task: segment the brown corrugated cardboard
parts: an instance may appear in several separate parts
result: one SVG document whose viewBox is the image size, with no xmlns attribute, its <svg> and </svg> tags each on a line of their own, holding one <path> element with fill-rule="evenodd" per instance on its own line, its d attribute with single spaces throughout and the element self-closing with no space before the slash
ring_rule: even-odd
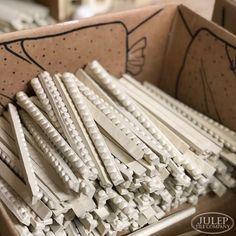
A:
<svg viewBox="0 0 236 236">
<path fill-rule="evenodd" d="M 235 101 L 236 81 L 236 65 L 235 56 L 236 40 L 235 36 L 227 32 L 223 29 L 209 22 L 203 18 L 193 14 L 193 12 L 180 5 L 178 13 L 175 19 L 171 33 L 172 37 L 169 42 L 166 58 L 163 64 L 164 69 L 159 83 L 160 87 L 183 102 L 204 113 L 218 121 L 235 130 L 236 128 L 236 105 Z"/>
<path fill-rule="evenodd" d="M 139 80 L 148 80 L 158 85 L 172 95 L 228 126 L 236 130 L 236 106 L 235 102 L 236 72 L 235 50 L 236 44 L 236 38 L 232 35 L 213 24 L 205 20 L 183 6 L 172 5 L 163 7 L 155 6 L 119 13 L 104 15 L 75 22 L 65 23 L 33 30 L 0 35 L 0 61 L 1 72 L 0 77 L 0 98 L 1 112 L 7 103 L 13 99 L 16 92 L 27 88 L 28 81 L 42 71 L 47 70 L 52 73 L 68 71 L 75 72 L 78 68 L 95 59 L 107 68 L 113 74 L 119 77 L 124 72 L 132 74 Z M 200 210 L 205 211 L 217 209 L 218 200 L 214 197 L 214 201 L 209 200 L 207 204 L 202 204 Z M 226 204 L 233 204 L 234 195 L 230 193 L 226 199 Z M 1 227 L 0 232 L 4 235 L 10 235 L 6 229 Z M 4 214 L 0 219 L 5 219 Z"/>
<path fill-rule="evenodd" d="M 120 76 L 122 73 L 127 72 L 137 76 L 138 79 L 151 78 L 154 83 L 160 74 L 162 61 L 170 27 L 175 12 L 176 6 L 172 6 L 160 9 L 156 7 L 141 9 L 125 13 L 110 14 L 73 22 L 59 24 L 55 26 L 47 27 L 34 30 L 13 33 L 1 36 L 0 45 L 2 63 L 0 64 L 0 68 L 2 72 L 0 78 L 0 103 L 3 107 L 11 100 L 16 92 L 26 88 L 27 82 L 41 71 L 46 70 L 53 73 L 67 71 L 74 71 L 78 68 L 95 59 L 98 60 L 116 76 Z"/>
<path fill-rule="evenodd" d="M 216 0 L 215 3 L 214 10 L 212 18 L 213 21 L 225 28 L 231 32 L 235 34 L 236 34 L 236 23 L 235 25 L 236 19 L 236 1 L 234 0 Z"/>
</svg>

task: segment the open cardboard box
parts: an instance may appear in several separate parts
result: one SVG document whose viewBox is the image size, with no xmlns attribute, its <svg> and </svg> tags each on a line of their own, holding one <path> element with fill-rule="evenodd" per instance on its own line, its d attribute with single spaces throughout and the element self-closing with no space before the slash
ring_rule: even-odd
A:
<svg viewBox="0 0 236 236">
<path fill-rule="evenodd" d="M 0 106 L 2 111 L 7 103 L 14 100 L 14 96 L 17 91 L 27 89 L 27 82 L 42 71 L 46 70 L 52 73 L 68 71 L 75 72 L 78 68 L 95 59 L 107 68 L 113 74 L 118 77 L 125 73 L 129 73 L 139 80 L 147 80 L 157 85 L 170 94 L 194 108 L 204 113 L 236 131 L 236 38 L 228 32 L 214 24 L 207 21 L 183 6 L 172 5 L 160 7 L 159 5 L 136 10 L 105 15 L 78 21 L 66 23 L 25 31 L 6 34 L 0 36 Z M 202 197 L 197 208 L 198 212 L 217 211 L 228 214 L 232 217 L 236 216 L 235 193 L 229 192 L 221 199 L 211 196 Z M 2 236 L 15 234 L 13 225 L 9 221 L 2 206 L 0 206 L 0 231 Z M 160 233 L 160 235 L 174 235 L 191 230 L 190 219 L 189 219 Z M 231 230 L 228 235 L 232 235 L 234 231 Z"/>
<path fill-rule="evenodd" d="M 234 0 L 215 0 L 215 4 L 213 13 L 212 20 L 226 29 L 235 34 L 236 34 L 236 23 L 235 25 L 236 19 L 236 1 Z"/>
</svg>

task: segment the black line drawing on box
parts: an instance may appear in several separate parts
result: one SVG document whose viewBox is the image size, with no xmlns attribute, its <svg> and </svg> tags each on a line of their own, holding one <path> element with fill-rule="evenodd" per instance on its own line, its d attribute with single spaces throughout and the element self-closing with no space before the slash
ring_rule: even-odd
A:
<svg viewBox="0 0 236 236">
<path fill-rule="evenodd" d="M 224 122 L 223 112 L 220 112 L 221 106 L 215 101 L 220 98 L 216 91 L 216 86 L 217 80 L 226 79 L 232 85 L 236 86 L 236 46 L 231 44 L 209 29 L 205 27 L 198 28 L 195 32 L 192 32 L 188 23 L 180 9 L 179 10 L 179 14 L 185 27 L 191 38 L 184 53 L 184 57 L 177 75 L 174 87 L 175 93 L 175 97 L 185 102 L 191 99 L 192 94 L 197 94 L 199 102 L 201 99 L 201 111 L 209 115 L 219 122 Z M 187 75 L 190 71 L 190 68 L 193 63 L 198 70 L 192 72 L 196 73 L 187 79 Z M 200 86 L 202 91 L 199 90 L 200 95 L 195 91 L 196 86 Z M 213 70 L 219 65 L 223 66 L 223 70 L 218 70 Z M 230 96 L 228 94 L 227 88 L 225 88 L 225 95 Z M 196 51 L 199 54 L 196 56 Z M 214 74 L 215 71 L 219 74 Z M 205 42 L 200 43 L 201 40 Z M 229 107 L 233 105 L 230 103 Z M 188 88 L 186 84 L 189 84 Z M 229 86 L 227 83 L 225 86 Z M 232 56 L 232 51 L 234 52 Z M 228 52 L 231 51 L 231 54 Z M 185 94 L 185 97 L 182 95 Z"/>
<path fill-rule="evenodd" d="M 48 70 L 49 66 L 53 64 L 53 61 L 48 63 L 47 65 L 43 65 L 46 60 L 48 48 L 44 50 L 46 51 L 43 58 L 38 58 L 38 56 L 32 55 L 31 51 L 32 47 L 41 42 L 42 40 L 51 39 L 55 42 L 56 47 L 59 40 L 65 40 L 73 34 L 80 32 L 84 32 L 88 29 L 94 30 L 95 29 L 100 29 L 104 27 L 110 27 L 112 32 L 112 27 L 118 25 L 122 28 L 124 32 L 123 37 L 125 37 L 125 44 L 123 50 L 125 50 L 124 66 L 123 71 L 125 73 L 129 73 L 133 75 L 137 75 L 142 72 L 145 61 L 145 49 L 147 45 L 147 37 L 142 37 L 135 42 L 131 45 L 128 45 L 128 37 L 131 37 L 132 33 L 136 32 L 139 28 L 141 26 L 154 17 L 159 15 L 164 9 L 163 7 L 143 20 L 137 25 L 130 29 L 127 28 L 126 24 L 121 21 L 114 21 L 83 26 L 72 29 L 64 32 L 60 32 L 55 34 L 50 34 L 39 36 L 26 37 L 8 41 L 4 41 L 0 43 L 0 47 L 3 47 L 5 50 L 19 59 L 31 65 L 35 65 L 39 70 L 39 71 Z M 7 96 L 2 93 L 0 97 L 1 98 L 2 95 L 5 99 Z M 17 48 L 17 50 L 13 49 L 14 44 Z M 3 106 L 0 102 L 0 107 Z M 9 96 L 8 99 L 12 100 Z M 64 64 L 61 61 L 60 64 Z M 55 50 L 52 51 L 55 53 Z"/>
</svg>

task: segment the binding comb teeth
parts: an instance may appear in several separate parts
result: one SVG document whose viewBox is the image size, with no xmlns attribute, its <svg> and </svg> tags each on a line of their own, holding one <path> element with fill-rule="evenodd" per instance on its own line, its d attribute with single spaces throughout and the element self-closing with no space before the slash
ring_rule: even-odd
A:
<svg viewBox="0 0 236 236">
<path fill-rule="evenodd" d="M 71 74 L 67 73 L 68 74 L 64 74 L 62 79 L 65 84 L 68 91 L 83 121 L 85 126 L 87 129 L 96 148 L 111 179 L 114 184 L 117 185 L 124 181 L 118 169 L 115 164 L 114 159 L 111 155 L 93 119 L 91 114 L 90 114 L 89 110 L 86 106 L 81 94 L 80 94 L 79 90 L 76 85 L 75 81 Z M 92 95 L 88 89 L 88 96 Z"/>
<path fill-rule="evenodd" d="M 74 175 L 68 166 L 64 163 L 63 162 L 59 156 L 59 155 L 53 148 L 46 140 L 42 135 L 42 134 L 33 123 L 29 116 L 23 111 L 21 111 L 20 114 L 23 120 L 25 125 L 34 138 L 37 143 L 45 155 L 47 159 L 55 169 L 59 176 L 69 189 L 71 189 L 77 192 L 79 191 L 79 181 Z"/>
<path fill-rule="evenodd" d="M 15 139 L 16 145 L 17 147 L 20 160 L 20 164 L 24 180 L 29 188 L 32 199 L 32 203 L 36 203 L 36 202 L 40 197 L 39 191 L 38 190 L 38 186 L 34 171 L 32 165 L 31 160 L 28 149 L 23 130 L 19 115 L 17 110 L 15 106 L 11 104 L 8 105 L 10 120 L 13 128 L 13 132 Z"/>
<path fill-rule="evenodd" d="M 68 160 L 74 170 L 74 171 L 78 171 L 84 178 L 89 178 L 90 174 L 90 172 L 86 166 L 84 164 L 79 158 L 73 150 L 58 132 L 46 118 L 39 110 L 31 101 L 27 95 L 23 92 L 19 92 L 16 96 L 18 102 L 22 107 L 34 120 L 42 129 L 49 138 L 51 141 L 58 149 Z"/>
<path fill-rule="evenodd" d="M 235 153 L 220 145 L 214 144 L 210 137 L 219 134 L 213 130 L 205 128 L 205 135 L 201 134 L 199 129 L 193 129 L 192 125 L 200 124 L 197 120 L 190 123 L 184 122 L 186 118 L 178 118 L 172 105 L 171 111 L 165 109 L 159 98 L 150 95 L 141 84 L 125 77 L 119 80 L 110 75 L 97 63 L 92 63 L 90 68 L 86 69 L 91 75 L 96 77 L 94 82 L 82 69 L 76 76 L 70 73 L 51 75 L 45 72 L 31 82 L 39 99 L 30 98 L 24 93 L 17 93 L 18 104 L 24 109 L 19 111 L 23 124 L 22 129 L 27 140 L 27 144 L 38 183 L 36 189 L 41 197 L 34 206 L 25 197 L 27 190 L 20 179 L 11 170 L 18 166 L 17 162 L 12 162 L 11 168 L 3 163 L 10 162 L 1 151 L 1 141 L 12 151 L 11 146 L 12 136 L 9 123 L 0 118 L 0 155 L 5 160 L 0 162 L 0 175 L 9 185 L 33 210 L 28 212 L 31 218 L 29 229 L 33 234 L 60 234 L 77 235 L 79 231 L 84 235 L 114 235 L 128 229 L 132 231 L 154 223 L 165 225 L 166 221 L 159 221 L 168 212 L 186 202 L 195 205 L 200 197 L 210 191 L 220 196 L 226 191 L 226 187 L 231 188 L 235 187 L 236 183 L 232 176 L 232 165 L 236 165 L 233 159 Z M 0 183 L 0 197 L 8 204 L 17 205 L 10 210 L 20 219 L 27 210 L 27 206 L 19 211 L 20 205 L 12 198 L 8 201 L 9 194 L 1 195 L 1 180 Z M 65 138 L 58 132 L 56 125 L 51 123 L 58 121 Z M 98 172 L 98 178 L 93 178 L 91 173 L 94 166 Z M 218 126 L 218 131 L 225 134 L 231 132 Z M 187 116 L 188 112 L 184 110 L 183 115 Z M 7 151 L 3 150 L 12 159 L 11 155 Z M 5 118 L 9 120 L 5 112 Z"/>
<path fill-rule="evenodd" d="M 30 221 L 31 215 L 29 210 L 27 206 L 26 205 L 10 187 L 0 176 L 0 199 L 8 206 L 10 210 L 17 218 L 22 224 L 26 225 L 30 225 Z"/>
<path fill-rule="evenodd" d="M 54 76 L 54 81 L 52 78 L 48 73 L 44 72 L 39 77 L 52 105 L 58 120 L 65 136 L 67 140 L 70 145 L 75 151 L 77 155 L 78 155 L 88 168 L 90 171 L 90 179 L 96 179 L 97 175 L 97 172 L 94 164 L 86 149 L 78 132 L 75 127 L 74 123 L 63 100 L 63 98 L 59 92 L 60 82 L 59 76 Z"/>
<path fill-rule="evenodd" d="M 94 79 L 106 90 L 116 98 L 125 108 L 125 109 L 133 115 L 151 134 L 168 152 L 171 156 L 175 153 L 172 147 L 168 146 L 164 139 L 163 135 L 155 128 L 139 110 L 135 104 L 129 96 L 123 91 L 122 90 L 113 79 L 107 72 L 106 70 L 101 67 L 101 66 L 97 61 L 93 61 L 93 62 L 88 64 L 86 68 L 88 72 L 92 74 Z"/>
<path fill-rule="evenodd" d="M 43 106 L 51 121 L 57 130 L 62 134 L 62 130 L 58 121 L 53 110 L 48 98 L 38 78 L 35 78 L 31 80 L 31 85 L 35 92 L 39 100 Z"/>
</svg>

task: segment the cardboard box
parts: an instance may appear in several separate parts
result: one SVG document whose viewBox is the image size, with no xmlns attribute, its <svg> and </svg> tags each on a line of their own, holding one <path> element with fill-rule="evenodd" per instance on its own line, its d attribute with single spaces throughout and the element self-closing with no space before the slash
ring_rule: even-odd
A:
<svg viewBox="0 0 236 236">
<path fill-rule="evenodd" d="M 235 25 L 236 19 L 236 1 L 234 0 L 216 0 L 215 3 L 214 10 L 212 18 L 212 20 L 221 26 L 233 33 L 236 34 L 236 23 Z"/>
<path fill-rule="evenodd" d="M 45 69 L 52 73 L 68 71 L 75 72 L 78 68 L 95 59 L 99 61 L 113 74 L 118 77 L 125 73 L 129 73 L 139 80 L 147 80 L 159 86 L 173 96 L 229 127 L 236 131 L 236 61 L 235 57 L 236 41 L 235 37 L 221 28 L 199 16 L 183 6 L 172 5 L 160 7 L 159 5 L 136 10 L 105 15 L 74 22 L 70 22 L 28 31 L 17 32 L 0 36 L 0 72 L 0 100 L 1 112 L 9 101 L 13 101 L 16 91 L 28 89 L 28 81 Z M 226 196 L 220 199 L 207 196 L 200 202 L 198 211 L 215 211 L 219 210 L 233 217 L 235 213 L 235 195 L 229 192 Z M 176 233 L 185 232 L 191 228 L 189 220 L 171 228 Z M 1 227 L 2 236 L 10 235 L 5 228 Z M 5 219 L 3 213 L 0 222 Z M 168 232 L 161 235 L 170 235 Z"/>
</svg>

